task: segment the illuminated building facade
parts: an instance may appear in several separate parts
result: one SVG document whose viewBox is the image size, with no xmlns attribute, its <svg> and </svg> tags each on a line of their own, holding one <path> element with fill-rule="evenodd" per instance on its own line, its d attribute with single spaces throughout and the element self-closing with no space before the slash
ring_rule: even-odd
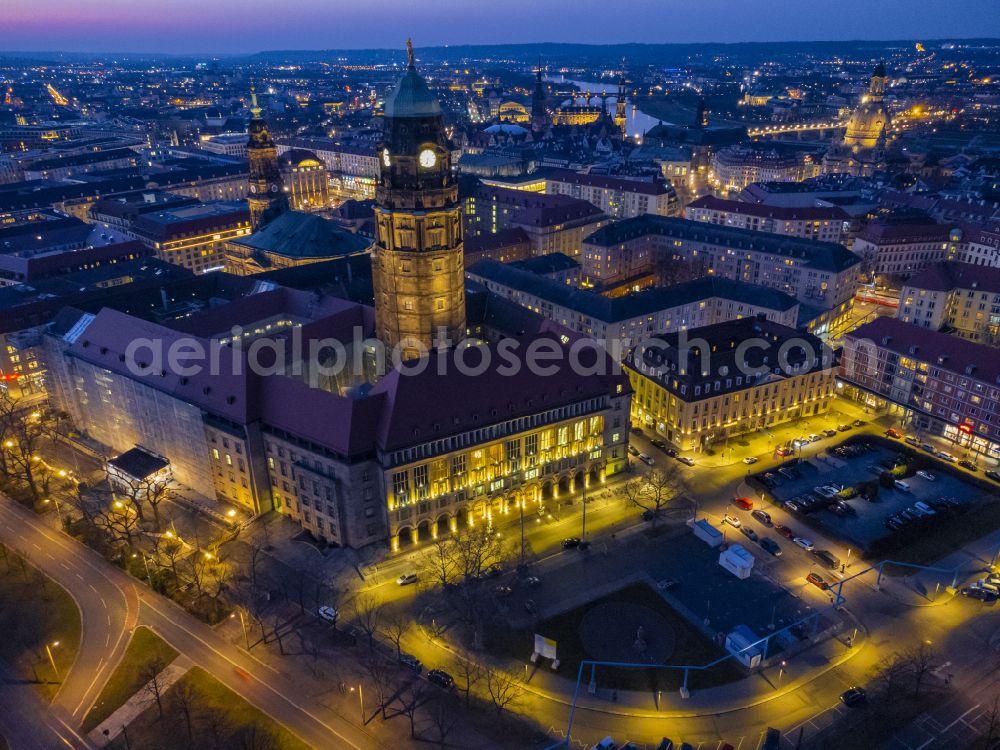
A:
<svg viewBox="0 0 1000 750">
<path fill-rule="evenodd" d="M 463 231 L 458 191 L 451 167 L 451 151 L 443 124 L 440 104 L 416 69 L 412 47 L 408 44 L 408 70 L 385 102 L 384 140 L 380 148 L 381 161 L 376 210 L 377 242 L 373 250 L 372 266 L 378 338 L 389 348 L 402 344 L 406 357 L 419 354 L 419 345 L 430 350 L 442 332 L 453 342 L 465 337 L 465 317 Z"/>
<path fill-rule="evenodd" d="M 170 209 L 140 215 L 132 224 L 130 234 L 154 250 L 159 258 L 199 273 L 221 269 L 224 264 L 225 248 L 228 241 L 249 235 L 251 231 L 251 214 L 242 202 L 218 201 Z"/>
<path fill-rule="evenodd" d="M 646 347 L 642 355 L 632 350 L 623 364 L 633 386 L 632 420 L 644 428 L 652 430 L 682 450 L 696 450 L 734 435 L 770 427 L 799 418 L 817 416 L 826 413 L 834 394 L 836 370 L 832 355 L 817 338 L 791 327 L 758 318 L 746 318 L 690 330 L 686 339 L 691 345 L 679 344 L 678 333 L 656 337 L 659 343 Z M 741 343 L 753 340 L 760 343 L 755 347 L 741 347 Z"/>
<path fill-rule="evenodd" d="M 287 195 L 290 208 L 297 211 L 313 211 L 328 208 L 330 204 L 329 183 L 329 174 L 326 167 L 316 154 L 300 149 L 292 149 L 280 154 L 279 161 L 282 183 Z"/>
</svg>

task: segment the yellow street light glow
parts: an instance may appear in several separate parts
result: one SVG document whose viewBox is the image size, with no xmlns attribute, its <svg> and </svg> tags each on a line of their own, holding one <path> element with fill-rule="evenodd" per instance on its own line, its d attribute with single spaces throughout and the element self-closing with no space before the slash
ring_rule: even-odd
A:
<svg viewBox="0 0 1000 750">
<path fill-rule="evenodd" d="M 169 538 L 173 538 L 174 535 L 172 531 L 168 530 L 165 532 L 165 536 Z"/>
<path fill-rule="evenodd" d="M 8 447 L 13 447 L 14 443 L 12 442 L 14 441 L 8 440 L 5 442 L 5 446 Z"/>
<path fill-rule="evenodd" d="M 236 513 L 235 509 L 231 509 L 227 511 L 227 516 L 231 517 L 235 517 Z"/>
</svg>

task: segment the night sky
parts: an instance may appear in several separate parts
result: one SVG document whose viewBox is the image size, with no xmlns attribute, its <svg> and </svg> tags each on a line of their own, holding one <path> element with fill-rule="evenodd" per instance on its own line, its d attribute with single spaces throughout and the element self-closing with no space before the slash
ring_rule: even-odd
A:
<svg viewBox="0 0 1000 750">
<path fill-rule="evenodd" d="M 399 47 L 409 35 L 419 45 L 533 42 L 645 43 L 876 39 L 904 39 L 1000 36 L 999 0 L 772 0 L 57 0 L 2 0 L 4 29 L 0 37 L 0 51 L 52 50 L 110 52 L 237 53 L 273 49 L 305 49 Z"/>
</svg>

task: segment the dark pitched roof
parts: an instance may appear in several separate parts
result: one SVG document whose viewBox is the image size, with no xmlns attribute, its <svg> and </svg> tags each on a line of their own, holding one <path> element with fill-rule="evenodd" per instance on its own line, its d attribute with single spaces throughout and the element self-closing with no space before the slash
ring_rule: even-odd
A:
<svg viewBox="0 0 1000 750">
<path fill-rule="evenodd" d="M 806 239 L 779 234 L 719 225 L 686 219 L 645 214 L 641 216 L 616 222 L 602 227 L 586 238 L 585 243 L 607 246 L 614 245 L 637 239 L 645 235 L 654 234 L 748 251 L 765 252 L 804 261 L 809 267 L 826 271 L 841 272 L 861 262 L 860 258 L 841 244 Z"/>
<path fill-rule="evenodd" d="M 909 279 L 904 286 L 935 291 L 949 291 L 953 289 L 971 289 L 994 293 L 1000 292 L 1000 268 L 989 267 L 957 262 L 944 262 L 933 264 Z"/>
<path fill-rule="evenodd" d="M 110 460 L 109 464 L 125 474 L 136 479 L 144 479 L 169 466 L 169 462 L 162 457 L 151 453 L 139 447 L 135 447 Z"/>
<path fill-rule="evenodd" d="M 344 229 L 335 222 L 317 215 L 287 210 L 258 231 L 249 236 L 230 241 L 234 244 L 291 258 L 336 258 L 363 252 L 372 244 L 370 240 Z"/>
<path fill-rule="evenodd" d="M 556 252 L 512 262 L 510 266 L 539 275 L 550 274 L 580 268 L 580 263 L 563 253 Z"/>
<path fill-rule="evenodd" d="M 880 317 L 848 333 L 846 337 L 855 340 L 871 340 L 875 345 L 960 375 L 971 375 L 968 368 L 972 367 L 971 376 L 985 382 L 1000 383 L 1000 350 L 986 344 L 980 344 L 945 333 L 938 332 L 891 317 Z"/>
<path fill-rule="evenodd" d="M 467 275 L 492 281 L 537 296 L 555 304 L 607 323 L 617 322 L 706 299 L 717 297 L 782 311 L 794 308 L 799 302 L 784 292 L 740 281 L 716 277 L 704 277 L 668 287 L 656 287 L 620 297 L 610 298 L 593 291 L 580 289 L 519 268 L 514 264 L 505 264 L 491 260 L 483 260 L 467 268 Z"/>
<path fill-rule="evenodd" d="M 703 196 L 688 204 L 687 208 L 712 210 L 788 221 L 805 220 L 832 220 L 846 221 L 851 218 L 842 208 L 834 206 L 828 207 L 811 206 L 807 207 L 785 207 L 723 199 L 712 196 Z"/>
<path fill-rule="evenodd" d="M 546 180 L 571 184 L 588 186 L 627 192 L 640 193 L 648 195 L 662 195 L 674 192 L 672 187 L 662 180 L 647 180 L 631 179 L 614 176 L 578 173 L 570 170 L 555 170 L 545 175 Z"/>
</svg>

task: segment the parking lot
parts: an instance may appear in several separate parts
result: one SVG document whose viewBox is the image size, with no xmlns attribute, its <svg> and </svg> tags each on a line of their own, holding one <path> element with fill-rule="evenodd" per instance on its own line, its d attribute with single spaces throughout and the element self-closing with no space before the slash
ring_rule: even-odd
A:
<svg viewBox="0 0 1000 750">
<path fill-rule="evenodd" d="M 786 466 L 786 471 L 770 476 L 774 486 L 767 488 L 775 504 L 782 505 L 800 519 L 805 517 L 824 532 L 860 550 L 866 550 L 874 543 L 896 533 L 910 522 L 931 526 L 935 516 L 961 512 L 961 507 L 977 499 L 983 493 L 977 487 L 965 481 L 943 461 L 901 443 L 897 445 L 871 440 L 832 445 L 818 456 Z M 906 464 L 896 469 L 898 477 L 879 481 L 880 474 L 892 469 L 901 458 Z M 887 518 L 898 517 L 897 529 L 887 525 Z M 841 448 L 856 455 L 837 455 L 836 448 Z M 897 515 L 908 509 L 913 519 Z M 837 495 L 833 498 L 822 497 L 832 492 Z M 789 501 L 800 507 L 787 506 Z M 866 500 L 862 493 L 870 495 Z"/>
</svg>

